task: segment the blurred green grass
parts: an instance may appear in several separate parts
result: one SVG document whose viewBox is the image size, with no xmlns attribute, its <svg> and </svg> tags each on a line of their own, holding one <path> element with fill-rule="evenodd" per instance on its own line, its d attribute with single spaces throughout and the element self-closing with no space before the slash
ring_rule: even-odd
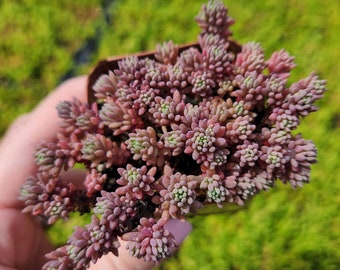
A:
<svg viewBox="0 0 340 270">
<path fill-rule="evenodd" d="M 340 123 L 340 86 L 336 83 L 339 75 L 340 41 L 340 1 L 302 0 L 298 1 L 254 0 L 224 1 L 236 23 L 232 28 L 235 39 L 241 43 L 249 41 L 260 41 L 268 56 L 273 52 L 285 47 L 295 57 L 297 65 L 292 75 L 292 81 L 305 77 L 312 71 L 316 71 L 320 76 L 328 81 L 328 90 L 323 100 L 318 103 L 320 110 L 304 119 L 299 130 L 305 138 L 313 140 L 318 148 L 318 163 L 312 167 L 311 183 L 295 190 L 281 184 L 275 189 L 255 197 L 247 209 L 231 215 L 221 214 L 192 218 L 194 229 L 175 257 L 161 264 L 158 269 L 328 269 L 340 269 L 340 182 L 339 175 L 340 145 L 339 141 Z M 154 49 L 156 44 L 171 39 L 178 44 L 195 41 L 199 30 L 193 19 L 205 1 L 119 0 L 114 1 L 104 0 L 47 1 L 39 0 L 1 0 L 0 8 L 0 135 L 4 132 L 12 120 L 20 114 L 28 111 L 65 77 L 89 72 L 97 61 L 111 55 L 118 55 L 145 50 Z M 75 57 L 84 46 L 95 39 L 95 52 L 87 57 L 87 61 L 76 64 Z M 67 233 L 59 228 L 51 234 L 56 238 Z"/>
</svg>

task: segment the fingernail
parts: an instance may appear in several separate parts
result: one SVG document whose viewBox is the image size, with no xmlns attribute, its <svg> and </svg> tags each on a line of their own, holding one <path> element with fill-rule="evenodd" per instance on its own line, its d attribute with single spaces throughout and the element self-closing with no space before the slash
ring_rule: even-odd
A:
<svg viewBox="0 0 340 270">
<path fill-rule="evenodd" d="M 186 221 L 182 221 L 177 219 L 171 219 L 163 226 L 171 233 L 172 233 L 177 243 L 180 244 L 192 230 L 192 224 Z"/>
</svg>

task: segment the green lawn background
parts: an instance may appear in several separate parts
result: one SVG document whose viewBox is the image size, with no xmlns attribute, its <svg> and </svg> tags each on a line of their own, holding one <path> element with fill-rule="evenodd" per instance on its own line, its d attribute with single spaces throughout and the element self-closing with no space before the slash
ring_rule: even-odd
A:
<svg viewBox="0 0 340 270">
<path fill-rule="evenodd" d="M 340 51 L 340 1 L 304 0 L 297 1 L 257 0 L 232 0 L 224 1 L 236 23 L 232 28 L 236 40 L 240 42 L 260 41 L 268 56 L 276 50 L 284 48 L 296 57 L 297 66 L 293 72 L 291 81 L 306 77 L 312 70 L 328 81 L 328 90 L 324 99 L 317 103 L 321 109 L 305 118 L 300 128 L 305 138 L 313 140 L 318 148 L 318 163 L 312 167 L 311 183 L 295 190 L 281 184 L 275 189 L 259 195 L 251 203 L 248 209 L 234 214 L 222 214 L 193 218 L 194 229 L 176 256 L 160 265 L 160 269 L 340 269 L 340 190 L 339 167 L 340 145 L 339 141 L 340 117 L 340 88 L 338 84 Z M 199 30 L 193 19 L 205 1 L 119 0 L 114 1 L 104 0 L 45 1 L 41 0 L 1 0 L 0 5 L 0 135 L 4 132 L 14 118 L 34 107 L 46 94 L 67 77 L 90 72 L 96 62 L 110 55 L 117 55 L 155 48 L 156 44 L 171 39 L 178 44 L 195 41 Z M 51 234 L 59 236 L 68 233 L 59 229 Z"/>
</svg>

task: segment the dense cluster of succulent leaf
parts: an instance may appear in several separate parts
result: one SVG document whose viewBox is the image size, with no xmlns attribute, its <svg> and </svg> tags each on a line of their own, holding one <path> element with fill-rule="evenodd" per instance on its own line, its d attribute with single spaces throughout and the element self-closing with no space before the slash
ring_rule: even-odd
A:
<svg viewBox="0 0 340 270">
<path fill-rule="evenodd" d="M 302 117 L 316 110 L 315 101 L 323 96 L 325 81 L 312 74 L 288 86 L 287 81 L 294 66 L 293 57 L 283 50 L 274 53 L 265 61 L 264 52 L 258 43 L 252 42 L 243 45 L 239 50 L 232 48 L 230 39 L 231 33 L 229 28 L 234 22 L 227 14 L 227 8 L 219 1 L 211 1 L 203 7 L 196 20 L 202 30 L 199 36 L 199 46 L 194 46 L 180 52 L 178 47 L 170 41 L 158 46 L 154 58 L 127 57 L 118 63 L 118 68 L 102 75 L 93 86 L 96 102 L 92 104 L 83 103 L 77 99 L 62 102 L 57 106 L 58 114 L 62 121 L 63 132 L 57 135 L 57 140 L 41 143 L 34 156 L 40 171 L 36 177 L 30 177 L 22 188 L 20 197 L 26 204 L 24 211 L 45 218 L 50 225 L 60 218 L 66 219 L 71 211 L 85 212 L 93 210 L 92 223 L 83 228 L 77 228 L 65 246 L 61 247 L 47 255 L 48 261 L 43 269 L 84 269 L 103 255 L 111 252 L 117 255 L 119 244 L 117 236 L 127 240 L 131 256 L 157 262 L 170 255 L 177 242 L 164 224 L 170 219 L 183 219 L 208 203 L 222 207 L 224 203 L 242 204 L 260 191 L 272 187 L 277 179 L 294 187 L 301 186 L 309 181 L 311 163 L 316 163 L 316 149 L 313 143 L 294 133 Z M 60 175 L 61 171 L 70 169 L 77 163 L 83 164 L 87 170 L 83 189 L 66 182 Z"/>
</svg>

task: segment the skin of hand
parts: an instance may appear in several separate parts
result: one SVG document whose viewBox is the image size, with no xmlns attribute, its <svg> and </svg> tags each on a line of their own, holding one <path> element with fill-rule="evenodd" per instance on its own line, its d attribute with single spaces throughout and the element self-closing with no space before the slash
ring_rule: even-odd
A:
<svg viewBox="0 0 340 270">
<path fill-rule="evenodd" d="M 86 90 L 87 79 L 84 75 L 64 82 L 49 95 L 31 112 L 20 117 L 10 126 L 0 142 L 0 270 L 38 270 L 44 263 L 44 255 L 53 249 L 46 236 L 43 228 L 38 220 L 30 215 L 21 214 L 22 202 L 18 201 L 19 190 L 27 177 L 36 173 L 37 168 L 34 162 L 33 155 L 36 146 L 44 140 L 52 138 L 60 131 L 57 113 L 55 108 L 58 103 L 65 100 L 71 100 L 74 96 L 83 101 L 87 101 Z M 135 258 L 131 258 L 125 248 L 125 243 L 121 241 L 122 246 L 119 250 L 119 258 L 111 254 L 103 256 L 96 264 L 90 266 L 89 270 L 104 269 L 111 269 L 142 270 L 151 269 L 154 264 L 144 262 Z M 170 220 L 167 225 L 168 229 L 174 236 L 178 244 L 182 242 L 192 228 L 190 223 L 176 220 Z M 80 176 L 84 176 L 83 172 L 75 172 Z M 72 178 L 76 177 L 73 172 Z"/>
</svg>

